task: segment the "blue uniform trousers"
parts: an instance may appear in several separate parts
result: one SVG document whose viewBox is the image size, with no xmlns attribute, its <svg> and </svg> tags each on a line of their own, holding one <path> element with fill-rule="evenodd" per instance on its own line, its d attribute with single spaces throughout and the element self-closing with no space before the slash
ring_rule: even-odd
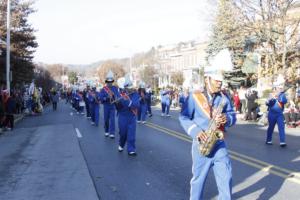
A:
<svg viewBox="0 0 300 200">
<path fill-rule="evenodd" d="M 166 107 L 166 103 L 164 102 L 162 102 L 161 105 L 162 109 L 162 113 L 165 114 Z"/>
<path fill-rule="evenodd" d="M 149 115 L 152 115 L 151 102 L 150 100 L 148 103 L 147 101 L 147 111 Z"/>
<path fill-rule="evenodd" d="M 192 170 L 193 176 L 190 183 L 191 185 L 190 196 L 190 200 L 203 200 L 203 192 L 205 181 L 210 169 L 213 168 L 215 178 L 219 192 L 219 200 L 231 200 L 232 182 L 232 172 L 231 164 L 227 150 L 224 141 L 217 144 L 212 153 L 208 157 L 202 156 L 199 152 L 198 145 L 199 147 L 198 141 L 194 140 L 192 146 L 192 155 L 193 163 Z"/>
<path fill-rule="evenodd" d="M 75 101 L 75 108 L 77 112 L 81 111 L 79 109 L 79 100 L 77 98 Z"/>
<path fill-rule="evenodd" d="M 168 115 L 169 115 L 170 105 L 171 104 L 166 103 L 166 110 L 165 114 Z"/>
<path fill-rule="evenodd" d="M 285 132 L 284 117 L 283 113 L 281 113 L 269 112 L 268 116 L 269 126 L 267 130 L 267 142 L 271 142 L 272 140 L 272 136 L 274 129 L 274 128 L 277 122 L 279 134 L 280 140 L 281 143 L 285 143 Z"/>
<path fill-rule="evenodd" d="M 125 147 L 124 146 L 127 141 L 127 151 L 130 152 L 135 152 L 136 150 L 135 142 L 136 134 L 136 117 L 134 114 L 130 113 L 124 113 L 120 112 L 119 114 L 118 121 L 119 131 L 120 137 L 119 144 L 121 147 Z"/>
<path fill-rule="evenodd" d="M 146 120 L 147 108 L 147 104 L 140 104 L 140 106 L 138 110 L 138 121 L 145 121 Z"/>
<path fill-rule="evenodd" d="M 108 105 L 104 104 L 104 125 L 105 133 L 109 133 L 110 135 L 114 135 L 115 133 L 115 109 L 114 105 Z"/>
<path fill-rule="evenodd" d="M 95 104 L 94 107 L 94 121 L 92 122 L 94 122 L 97 127 L 99 123 L 99 112 L 100 108 L 99 104 Z"/>
<path fill-rule="evenodd" d="M 95 104 L 91 103 L 93 104 L 90 104 L 91 116 L 91 121 L 94 122 L 95 122 Z"/>
<path fill-rule="evenodd" d="M 86 99 L 85 103 L 86 111 L 86 117 L 90 117 L 91 113 L 90 115 L 90 105 L 88 101 Z"/>
</svg>

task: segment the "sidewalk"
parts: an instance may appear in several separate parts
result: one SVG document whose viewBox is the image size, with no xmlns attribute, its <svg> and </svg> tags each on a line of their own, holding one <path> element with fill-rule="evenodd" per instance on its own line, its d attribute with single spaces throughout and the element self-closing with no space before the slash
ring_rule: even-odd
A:
<svg viewBox="0 0 300 200">
<path fill-rule="evenodd" d="M 14 119 L 14 123 L 16 123 L 23 119 L 25 116 L 25 114 L 15 114 Z"/>
<path fill-rule="evenodd" d="M 36 115 L 32 115 L 28 113 L 24 113 L 24 112 L 20 114 L 14 114 L 14 124 L 15 124 L 19 122 L 21 120 L 26 116 L 37 116 L 40 114 Z M 1 130 L 0 128 L 0 134 L 4 133 L 6 130 Z M 43 107 L 45 108 L 49 105 L 51 104 L 47 104 Z"/>
<path fill-rule="evenodd" d="M 237 123 L 242 124 L 248 124 L 257 125 L 260 129 L 265 130 L 267 130 L 268 126 L 269 125 L 264 125 L 258 122 L 251 121 L 247 121 L 243 120 L 243 115 L 241 114 L 237 114 Z M 300 126 L 299 126 L 295 128 L 290 128 L 286 126 L 285 127 L 286 134 L 288 134 L 296 136 L 300 136 Z M 274 132 L 278 132 L 278 129 L 276 124 L 274 131 Z"/>
<path fill-rule="evenodd" d="M 23 114 L 15 114 L 14 117 L 14 124 L 15 124 L 24 118 L 25 115 Z M 2 134 L 7 131 L 9 131 L 5 128 L 0 128 L 0 134 Z"/>
<path fill-rule="evenodd" d="M 75 130 L 72 124 L 56 124 L 51 125 L 23 128 L 17 128 L 12 131 L 13 134 L 6 134 L 0 137 L 0 144 L 1 148 L 0 159 L 2 163 L 0 167 L 0 173 L 1 177 L 0 184 L 0 193 L 1 199 L 14 200 L 20 199 L 41 200 L 65 200 L 69 199 L 76 200 L 97 200 L 98 197 L 83 156 L 77 139 Z"/>
</svg>

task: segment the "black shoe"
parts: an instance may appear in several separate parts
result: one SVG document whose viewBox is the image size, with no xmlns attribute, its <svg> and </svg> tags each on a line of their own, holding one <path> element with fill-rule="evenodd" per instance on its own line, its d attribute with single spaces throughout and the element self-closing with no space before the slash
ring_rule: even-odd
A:
<svg viewBox="0 0 300 200">
<path fill-rule="evenodd" d="M 149 114 L 149 117 L 152 117 L 152 114 Z"/>
<path fill-rule="evenodd" d="M 285 143 L 280 143 L 280 147 L 286 147 L 288 145 Z"/>
<path fill-rule="evenodd" d="M 137 153 L 135 152 L 128 152 L 128 155 L 131 156 L 137 156 Z"/>
</svg>

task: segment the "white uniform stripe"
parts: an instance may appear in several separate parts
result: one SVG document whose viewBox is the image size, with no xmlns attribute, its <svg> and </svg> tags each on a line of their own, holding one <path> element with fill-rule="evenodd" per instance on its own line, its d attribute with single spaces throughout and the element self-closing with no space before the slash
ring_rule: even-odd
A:
<svg viewBox="0 0 300 200">
<path fill-rule="evenodd" d="M 197 125 L 195 124 L 193 124 L 193 125 L 189 127 L 187 132 L 188 134 L 189 136 L 191 132 L 196 126 L 197 128 Z"/>
<path fill-rule="evenodd" d="M 229 116 L 230 123 L 229 121 L 229 126 L 232 126 L 233 120 L 231 115 L 227 115 Z"/>
<path fill-rule="evenodd" d="M 128 106 L 129 108 L 131 106 L 132 102 L 131 100 Z"/>
</svg>

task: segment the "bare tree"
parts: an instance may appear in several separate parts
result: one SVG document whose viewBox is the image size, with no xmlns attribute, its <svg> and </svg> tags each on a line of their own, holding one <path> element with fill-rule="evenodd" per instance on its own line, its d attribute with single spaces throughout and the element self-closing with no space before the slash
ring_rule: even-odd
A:
<svg viewBox="0 0 300 200">
<path fill-rule="evenodd" d="M 295 66 L 293 63 L 298 61 L 297 49 L 300 41 L 299 32 L 300 14 L 299 16 L 300 4 L 298 0 L 236 0 L 235 5 L 242 17 L 240 20 L 244 28 L 248 35 L 255 36 L 256 40 L 256 49 L 258 49 L 264 58 L 262 73 L 268 76 L 273 76 L 281 72 L 282 73 L 286 72 L 288 68 Z"/>
<path fill-rule="evenodd" d="M 125 75 L 125 71 L 122 65 L 119 64 L 113 61 L 107 60 L 109 61 L 104 62 L 98 69 L 98 77 L 99 77 L 101 82 L 104 83 L 105 81 L 106 76 L 110 69 L 114 74 L 114 79 L 117 80 L 119 78 L 124 76 Z"/>
<path fill-rule="evenodd" d="M 143 81 L 148 85 L 150 85 L 154 88 L 156 84 L 155 76 L 157 73 L 154 68 L 153 66 L 147 66 L 145 67 L 141 70 L 139 72 L 142 82 Z"/>
<path fill-rule="evenodd" d="M 178 72 L 173 72 L 171 75 L 171 79 L 172 83 L 173 83 L 178 86 L 181 86 L 182 85 L 184 80 L 183 73 L 180 71 L 176 71 Z"/>
</svg>

